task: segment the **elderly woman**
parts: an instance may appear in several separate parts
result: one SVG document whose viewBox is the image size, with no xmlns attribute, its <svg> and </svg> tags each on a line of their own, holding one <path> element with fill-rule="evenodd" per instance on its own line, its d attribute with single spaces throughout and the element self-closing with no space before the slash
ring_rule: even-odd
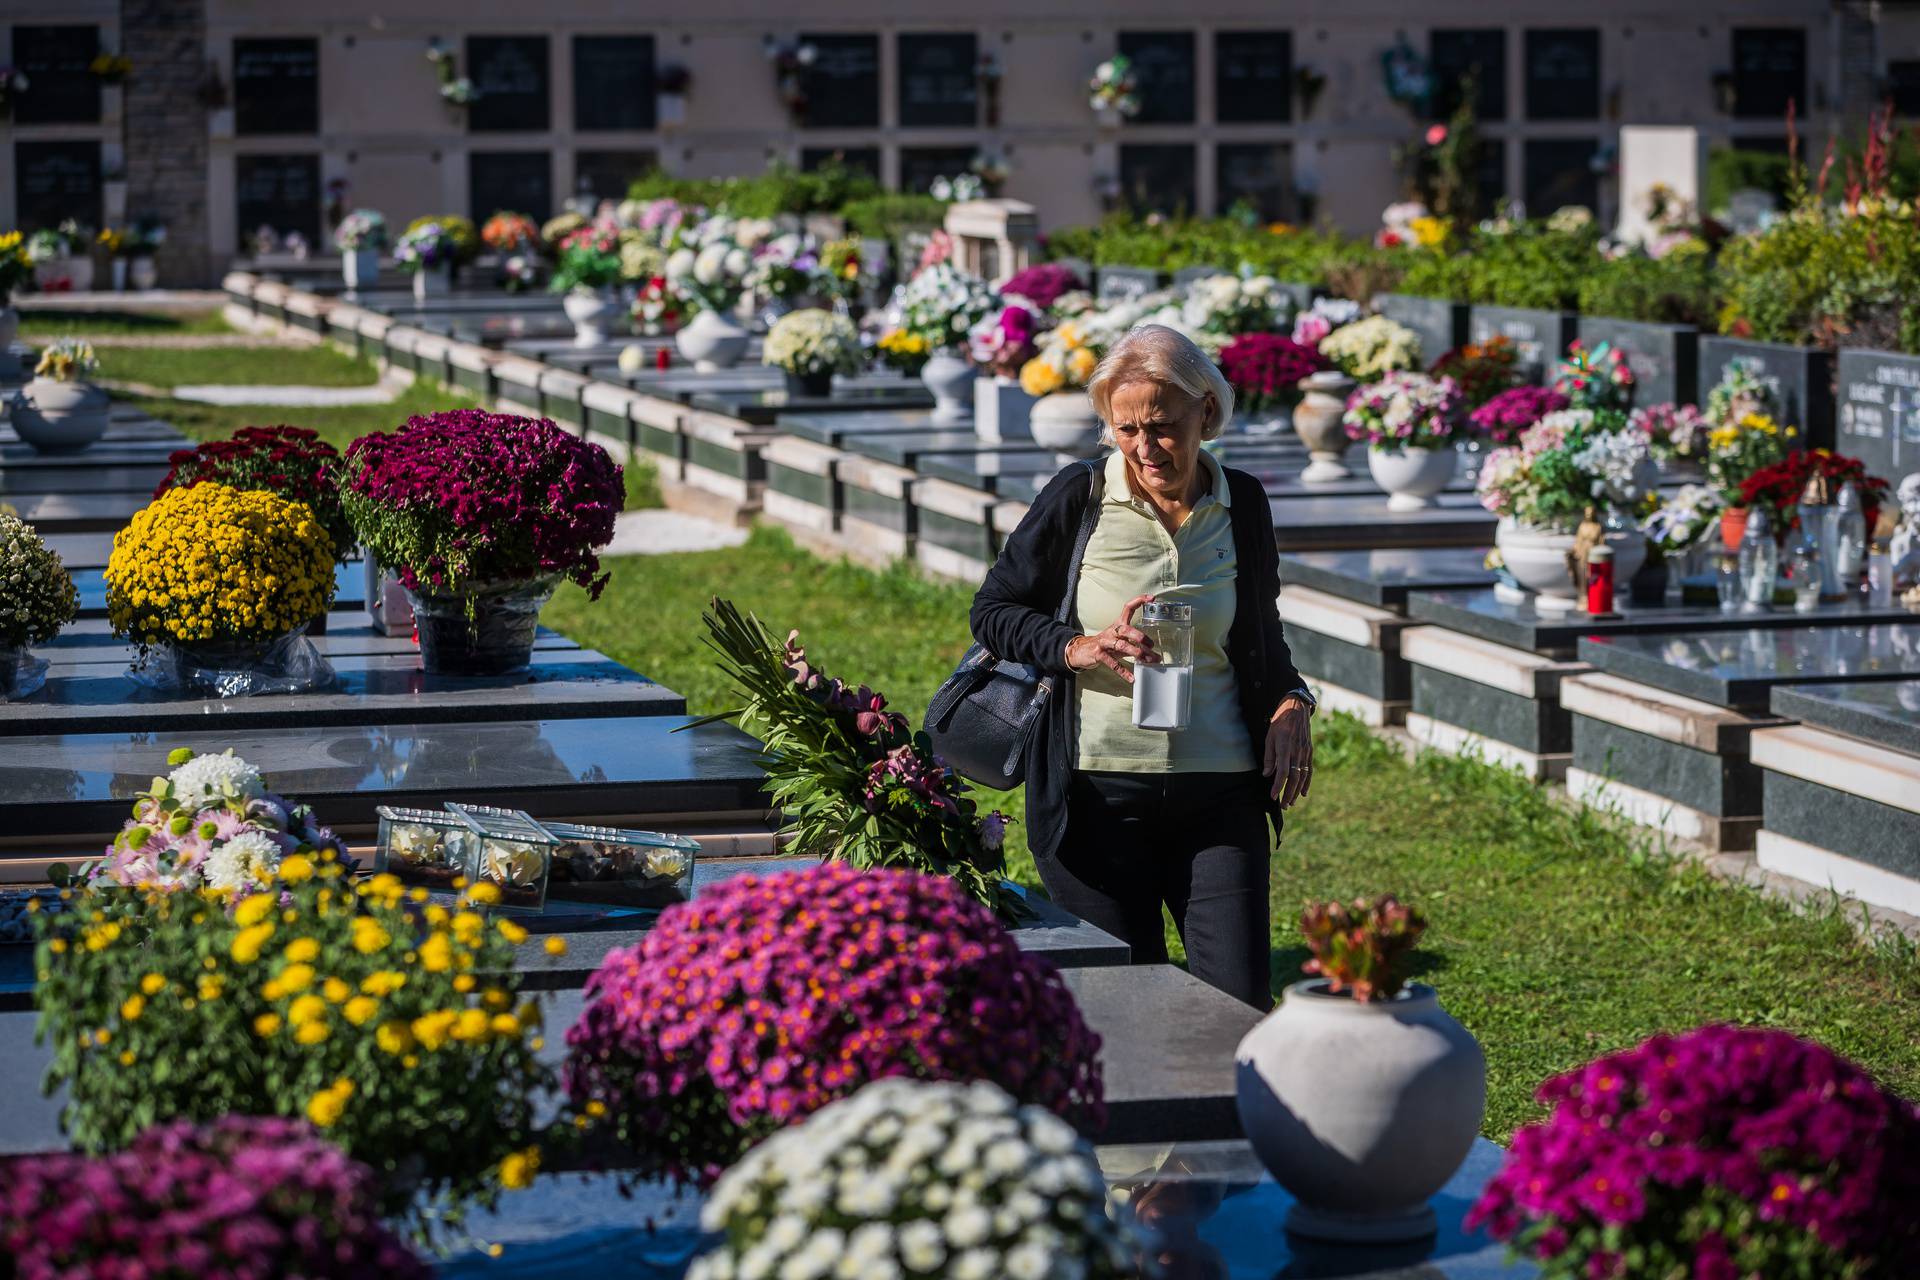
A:
<svg viewBox="0 0 1920 1280">
<path fill-rule="evenodd" d="M 989 573 L 971 608 L 972 633 L 995 656 L 1031 664 L 1060 678 L 1027 760 L 1027 825 L 1039 874 L 1057 904 L 1127 942 L 1136 964 L 1166 961 L 1162 906 L 1169 908 L 1196 976 L 1258 1008 L 1269 1007 L 1269 823 L 1309 791 L 1312 769 L 1310 720 L 1315 704 L 1291 660 L 1277 614 L 1277 552 L 1267 497 L 1257 479 L 1225 467 L 1200 447 L 1230 421 L 1234 393 L 1211 360 L 1187 338 L 1165 326 L 1147 325 L 1129 332 L 1098 365 L 1087 390 L 1115 448 L 1103 463 L 1068 467 L 1040 493 Z M 1155 600 L 1190 604 L 1194 626 L 1189 727 L 1170 732 L 1135 727 L 1131 704 L 1135 668 L 1159 657 L 1135 613 Z M 1089 503 L 1098 509 L 1075 579 L 1072 554 Z M 1073 600 L 1064 625 L 1055 616 L 1069 590 Z"/>
</svg>

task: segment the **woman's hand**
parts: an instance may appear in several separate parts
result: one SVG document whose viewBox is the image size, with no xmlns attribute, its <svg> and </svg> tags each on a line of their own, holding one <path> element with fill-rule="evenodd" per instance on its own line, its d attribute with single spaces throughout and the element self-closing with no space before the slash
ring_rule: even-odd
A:
<svg viewBox="0 0 1920 1280">
<path fill-rule="evenodd" d="M 1118 620 L 1097 634 L 1076 637 L 1067 644 L 1065 658 L 1070 671 L 1087 671 L 1096 665 L 1105 665 L 1130 684 L 1134 679 L 1132 670 L 1122 659 L 1151 664 L 1158 661 L 1150 637 L 1131 625 L 1130 619 L 1138 608 L 1154 599 L 1151 594 L 1137 596 L 1127 602 Z"/>
<path fill-rule="evenodd" d="M 1265 744 L 1263 774 L 1272 779 L 1271 795 L 1284 811 L 1308 794 L 1312 780 L 1313 752 L 1311 737 L 1311 708 L 1303 699 L 1290 695 L 1282 701 L 1269 726 Z"/>
</svg>

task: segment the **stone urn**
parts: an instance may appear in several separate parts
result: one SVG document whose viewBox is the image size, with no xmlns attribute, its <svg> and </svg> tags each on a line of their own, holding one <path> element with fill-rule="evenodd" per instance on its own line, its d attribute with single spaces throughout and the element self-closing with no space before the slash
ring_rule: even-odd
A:
<svg viewBox="0 0 1920 1280">
<path fill-rule="evenodd" d="M 154 289 L 158 282 L 157 266 L 152 254 L 142 254 L 131 259 L 128 271 L 129 281 L 133 289 L 140 291 L 149 291 Z"/>
<path fill-rule="evenodd" d="M 1577 535 L 1518 523 L 1504 516 L 1496 527 L 1495 543 L 1508 570 L 1521 587 L 1534 594 L 1534 608 L 1546 612 L 1565 612 L 1579 605 L 1578 581 L 1571 558 Z M 1644 535 L 1632 528 L 1606 530 L 1604 540 L 1613 551 L 1616 583 L 1629 584 L 1646 560 L 1646 541 Z"/>
<path fill-rule="evenodd" d="M 452 270 L 450 265 L 424 266 L 414 271 L 412 287 L 416 302 L 424 302 L 430 298 L 445 296 L 451 290 Z"/>
<path fill-rule="evenodd" d="M 933 354 L 922 368 L 921 379 L 936 400 L 930 416 L 935 423 L 952 424 L 972 421 L 975 370 L 970 362 L 951 351 L 943 349 Z"/>
<path fill-rule="evenodd" d="M 35 377 L 17 393 L 11 403 L 9 419 L 22 440 L 42 453 L 63 453 L 81 450 L 101 438 L 109 427 L 110 401 L 105 391 L 84 382 Z"/>
<path fill-rule="evenodd" d="M 562 309 L 575 328 L 574 346 L 589 347 L 605 344 L 608 340 L 608 324 L 615 307 L 614 294 L 611 289 L 572 289 L 563 297 Z"/>
<path fill-rule="evenodd" d="M 1102 450 L 1102 424 L 1085 389 L 1053 392 L 1036 400 L 1029 413 L 1029 426 L 1034 444 L 1054 451 L 1065 459 L 1085 459 L 1097 456 Z"/>
<path fill-rule="evenodd" d="M 1264 1165 L 1296 1201 L 1285 1224 L 1291 1234 L 1344 1242 L 1388 1243 L 1433 1236 L 1438 1222 L 1429 1201 L 1461 1166 L 1479 1130 L 1485 1106 L 1485 1058 L 1474 1037 L 1440 1007 L 1433 988 L 1412 984 L 1392 999 L 1367 1004 L 1333 992 L 1324 979 L 1294 983 L 1279 1007 L 1245 1036 L 1236 1053 L 1238 1113 L 1247 1138 Z"/>
<path fill-rule="evenodd" d="M 379 274 L 379 251 L 369 246 L 344 252 L 342 256 L 342 268 L 343 280 L 347 288 L 354 290 L 371 289 L 377 286 Z"/>
<path fill-rule="evenodd" d="M 1300 383 L 1301 399 L 1292 414 L 1294 429 L 1309 452 L 1310 462 L 1301 475 L 1302 482 L 1308 484 L 1332 483 L 1349 478 L 1352 473 L 1343 460 L 1351 441 L 1342 424 L 1347 400 L 1356 385 L 1353 379 L 1337 371 L 1322 371 L 1305 377 Z"/>
<path fill-rule="evenodd" d="M 750 341 L 749 331 L 729 317 L 710 308 L 702 308 L 691 322 L 680 329 L 675 336 L 675 345 L 682 357 L 692 362 L 697 372 L 709 373 L 732 367 L 746 354 Z"/>
<path fill-rule="evenodd" d="M 1435 448 L 1412 447 L 1390 450 L 1375 446 L 1368 451 L 1369 470 L 1375 482 L 1389 494 L 1388 510 L 1403 512 L 1416 511 L 1436 506 L 1435 498 L 1452 479 L 1459 460 L 1458 452 L 1450 446 Z"/>
</svg>

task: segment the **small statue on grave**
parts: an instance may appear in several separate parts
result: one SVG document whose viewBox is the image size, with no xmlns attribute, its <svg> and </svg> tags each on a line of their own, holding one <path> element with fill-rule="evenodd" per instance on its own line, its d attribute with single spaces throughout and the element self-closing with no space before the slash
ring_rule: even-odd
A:
<svg viewBox="0 0 1920 1280">
<path fill-rule="evenodd" d="M 1900 481 L 1896 493 L 1901 513 L 1900 522 L 1888 541 L 1888 552 L 1892 567 L 1892 580 L 1895 587 L 1920 586 L 1920 471 L 1906 476 Z"/>
</svg>

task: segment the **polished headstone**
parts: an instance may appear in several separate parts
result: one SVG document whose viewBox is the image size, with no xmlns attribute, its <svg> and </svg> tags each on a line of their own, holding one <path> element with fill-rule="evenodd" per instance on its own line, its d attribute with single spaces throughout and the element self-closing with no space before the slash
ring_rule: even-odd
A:
<svg viewBox="0 0 1920 1280">
<path fill-rule="evenodd" d="M 1772 713 L 1920 757 L 1920 679 L 1779 686 L 1771 690 L 1770 703 Z"/>
<path fill-rule="evenodd" d="M 1455 588 L 1474 588 L 1492 584 L 1494 573 L 1484 565 L 1485 550 L 1477 548 L 1399 548 L 1366 550 L 1289 552 L 1280 558 L 1280 577 L 1283 584 L 1296 584 L 1359 603 L 1404 612 L 1410 592 Z"/>
<path fill-rule="evenodd" d="M 872 410 L 856 413 L 814 415 L 797 413 L 782 415 L 777 426 L 784 433 L 821 444 L 844 448 L 856 435 L 922 433 L 937 429 L 928 410 Z M 971 424 L 947 429 L 954 432 L 963 430 L 972 435 Z"/>
<path fill-rule="evenodd" d="M 12 493 L 0 498 L 13 513 L 41 534 L 118 531 L 140 510 L 152 500 L 149 492 L 98 493 L 76 492 L 54 493 Z"/>
<path fill-rule="evenodd" d="M 918 380 L 844 379 L 835 382 L 829 395 L 816 397 L 789 393 L 782 385 L 749 391 L 695 393 L 689 404 L 696 409 L 718 413 L 758 426 L 777 425 L 787 414 L 852 413 L 878 408 L 901 409 L 930 409 L 934 403 L 931 395 Z"/>
<path fill-rule="evenodd" d="M 839 443 L 841 447 L 852 453 L 912 469 L 925 457 L 943 455 L 983 455 L 1002 456 L 1025 453 L 1051 457 L 1053 452 L 1034 445 L 1000 444 L 984 441 L 968 427 L 959 427 L 954 429 L 853 434 Z"/>
<path fill-rule="evenodd" d="M 68 625 L 51 641 L 33 646 L 34 652 L 58 668 L 86 664 L 127 665 L 136 656 L 134 647 L 114 636 L 110 625 L 103 617 L 86 617 Z M 337 608 L 328 615 L 323 632 L 309 636 L 316 649 L 326 657 L 417 654 L 417 645 L 411 633 L 390 636 L 374 629 L 362 608 Z M 543 627 L 536 635 L 535 650 L 579 650 L 577 642 Z"/>
<path fill-rule="evenodd" d="M 1920 678 L 1920 621 L 1869 624 L 1835 625 L 1659 634 L 1589 636 L 1579 641 L 1578 656 L 1598 669 L 1657 688 L 1724 707 L 1759 710 L 1767 708 L 1771 691 L 1778 686 Z"/>
</svg>

